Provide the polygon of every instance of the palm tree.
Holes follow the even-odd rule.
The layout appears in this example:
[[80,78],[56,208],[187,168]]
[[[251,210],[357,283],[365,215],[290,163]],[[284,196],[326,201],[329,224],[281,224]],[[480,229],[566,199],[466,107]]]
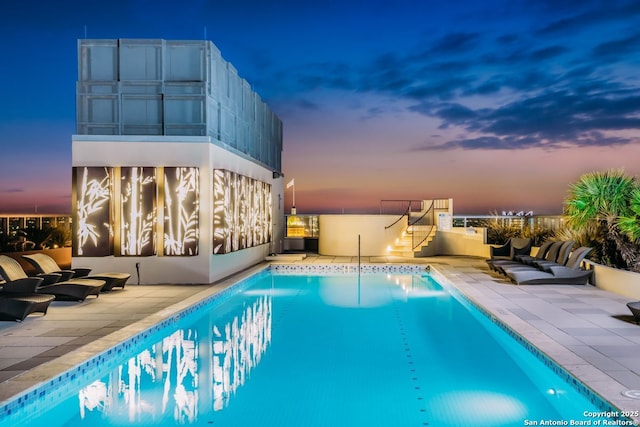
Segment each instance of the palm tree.
[[640,243],[640,188],[635,188],[632,192],[629,205],[630,213],[628,216],[623,216],[618,220],[619,226],[622,232],[626,233],[630,240],[636,243]]
[[[640,187],[635,179],[624,174],[623,170],[612,170],[601,172],[593,172],[582,175],[578,181],[571,185],[568,196],[565,200],[565,213],[568,225],[579,229],[595,222],[603,231],[602,254],[611,263],[619,267],[627,267],[633,271],[640,272],[640,258],[638,252],[638,248],[619,227],[618,222],[619,218],[629,217],[633,215],[630,205],[631,196]],[[625,265],[620,265],[621,260]]]

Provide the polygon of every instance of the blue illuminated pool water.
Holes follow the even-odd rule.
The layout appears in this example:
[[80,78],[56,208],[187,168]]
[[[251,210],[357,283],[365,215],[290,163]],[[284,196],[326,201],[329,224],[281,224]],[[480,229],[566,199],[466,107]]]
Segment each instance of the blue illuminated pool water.
[[235,426],[524,426],[529,421],[593,421],[600,419],[592,414],[610,408],[590,394],[585,396],[544,363],[450,289],[421,274],[304,275],[263,272],[238,285],[239,289],[129,347],[128,352],[116,352],[77,376],[70,376],[57,393],[40,393],[37,404],[28,403],[3,417],[0,427],[21,425],[70,426],[185,425]]

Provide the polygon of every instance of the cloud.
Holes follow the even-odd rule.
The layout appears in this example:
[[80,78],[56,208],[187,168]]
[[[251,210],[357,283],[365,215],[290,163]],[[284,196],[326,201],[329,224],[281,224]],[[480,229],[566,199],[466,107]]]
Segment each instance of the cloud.
[[22,188],[7,188],[9,189],[4,189],[0,190],[1,192],[6,193],[22,193],[26,191]]
[[515,135],[505,136],[486,136],[475,138],[463,138],[451,140],[443,144],[425,144],[413,147],[410,151],[444,151],[460,149],[465,150],[517,150],[534,148],[553,149],[567,149],[573,147],[606,146],[619,146],[628,144],[632,142],[630,139],[618,137],[608,137],[598,131],[579,133],[572,139],[570,143],[552,140],[541,139],[533,136],[519,136]]
[[[611,5],[600,2],[580,2],[556,12],[553,1],[525,3],[537,19],[516,32],[509,26],[480,31],[472,26],[466,31],[454,31],[427,35],[410,47],[402,46],[351,62],[329,61],[305,65],[280,73],[282,85],[290,84],[303,93],[326,89],[378,95],[407,106],[407,110],[438,121],[440,129],[456,130],[460,137],[435,147],[426,145],[418,149],[506,149],[542,147],[549,149],[560,149],[572,146],[621,145],[635,142],[630,138],[611,135],[620,131],[635,131],[640,125],[640,90],[634,75],[621,68],[611,71],[611,63],[624,60],[632,61],[640,46],[640,31],[624,32],[634,16],[640,16],[640,7],[629,1]],[[385,114],[384,108],[363,105],[365,119]],[[536,25],[546,20],[547,24],[536,30]],[[615,34],[630,34],[620,38]]]
[[615,131],[635,131],[640,125],[640,90],[621,91],[620,95],[598,94],[578,95],[569,91],[556,91],[550,90],[539,95],[524,97],[516,101],[493,108],[481,108],[473,109],[459,103],[423,103],[412,106],[413,111],[441,119],[442,123],[440,128],[461,128],[475,135],[480,134],[484,135],[470,138],[458,138],[437,146],[425,145],[415,148],[419,150],[476,149],[521,149],[539,147],[550,149],[559,149],[571,146],[616,146],[634,143],[635,139],[609,135]]
[[[563,34],[574,34],[578,32],[587,31],[592,27],[605,25],[610,22],[617,21],[626,21],[633,17],[640,15],[640,3],[634,0],[630,0],[625,2],[595,2],[592,4],[582,1],[578,2],[575,6],[580,7],[590,7],[590,9],[574,15],[555,20],[538,30],[536,34],[547,36],[557,36]],[[553,8],[558,7],[558,1],[553,1],[549,6]]]
[[296,100],[295,104],[300,108],[306,110],[318,110],[319,108],[318,104],[315,103],[309,100],[304,98],[299,98],[301,99]]
[[425,53],[425,57],[431,58],[437,54],[446,54],[448,55],[468,52],[476,47],[480,38],[480,34],[476,33],[453,32],[445,35],[435,42]]
[[627,57],[629,55],[635,55],[640,48],[640,32],[627,37],[609,41],[600,44],[594,47],[592,53],[595,59],[601,60],[605,59],[614,60]]

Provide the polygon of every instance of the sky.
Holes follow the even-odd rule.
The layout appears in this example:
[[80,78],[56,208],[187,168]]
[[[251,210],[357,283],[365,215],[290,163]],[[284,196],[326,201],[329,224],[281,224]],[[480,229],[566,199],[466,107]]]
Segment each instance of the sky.
[[20,0],[0,5],[0,77],[2,81],[0,112],[0,212],[70,213],[71,207],[71,137],[75,132],[75,86],[77,79],[77,39],[86,38],[210,39],[284,123],[283,171],[286,182],[295,179],[295,186],[285,191],[285,208],[290,208],[294,189],[297,213],[379,213],[381,200],[453,198],[454,214],[487,214],[492,212],[530,210],[537,214],[560,214],[570,184],[589,171],[623,168],[628,175],[640,176],[640,3],[636,0],[458,0],[454,2],[423,0],[277,0],[273,1],[141,0],[78,1]]

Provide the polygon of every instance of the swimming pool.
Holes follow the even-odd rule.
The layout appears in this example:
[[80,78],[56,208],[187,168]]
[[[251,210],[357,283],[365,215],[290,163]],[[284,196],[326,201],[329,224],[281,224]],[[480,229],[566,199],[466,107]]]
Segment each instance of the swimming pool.
[[10,409],[2,408],[0,426],[31,425],[167,425],[178,424],[226,426],[258,425],[263,426],[365,426],[513,426],[532,425],[543,422],[599,421],[595,413],[614,409],[590,393],[579,393],[568,376],[539,355],[532,354],[451,288],[437,282],[418,267],[395,268],[389,275],[369,266],[363,274],[344,273],[334,266],[314,271],[313,275],[300,274],[300,269],[284,266],[252,276],[198,308],[102,355],[45,389],[32,391]]

